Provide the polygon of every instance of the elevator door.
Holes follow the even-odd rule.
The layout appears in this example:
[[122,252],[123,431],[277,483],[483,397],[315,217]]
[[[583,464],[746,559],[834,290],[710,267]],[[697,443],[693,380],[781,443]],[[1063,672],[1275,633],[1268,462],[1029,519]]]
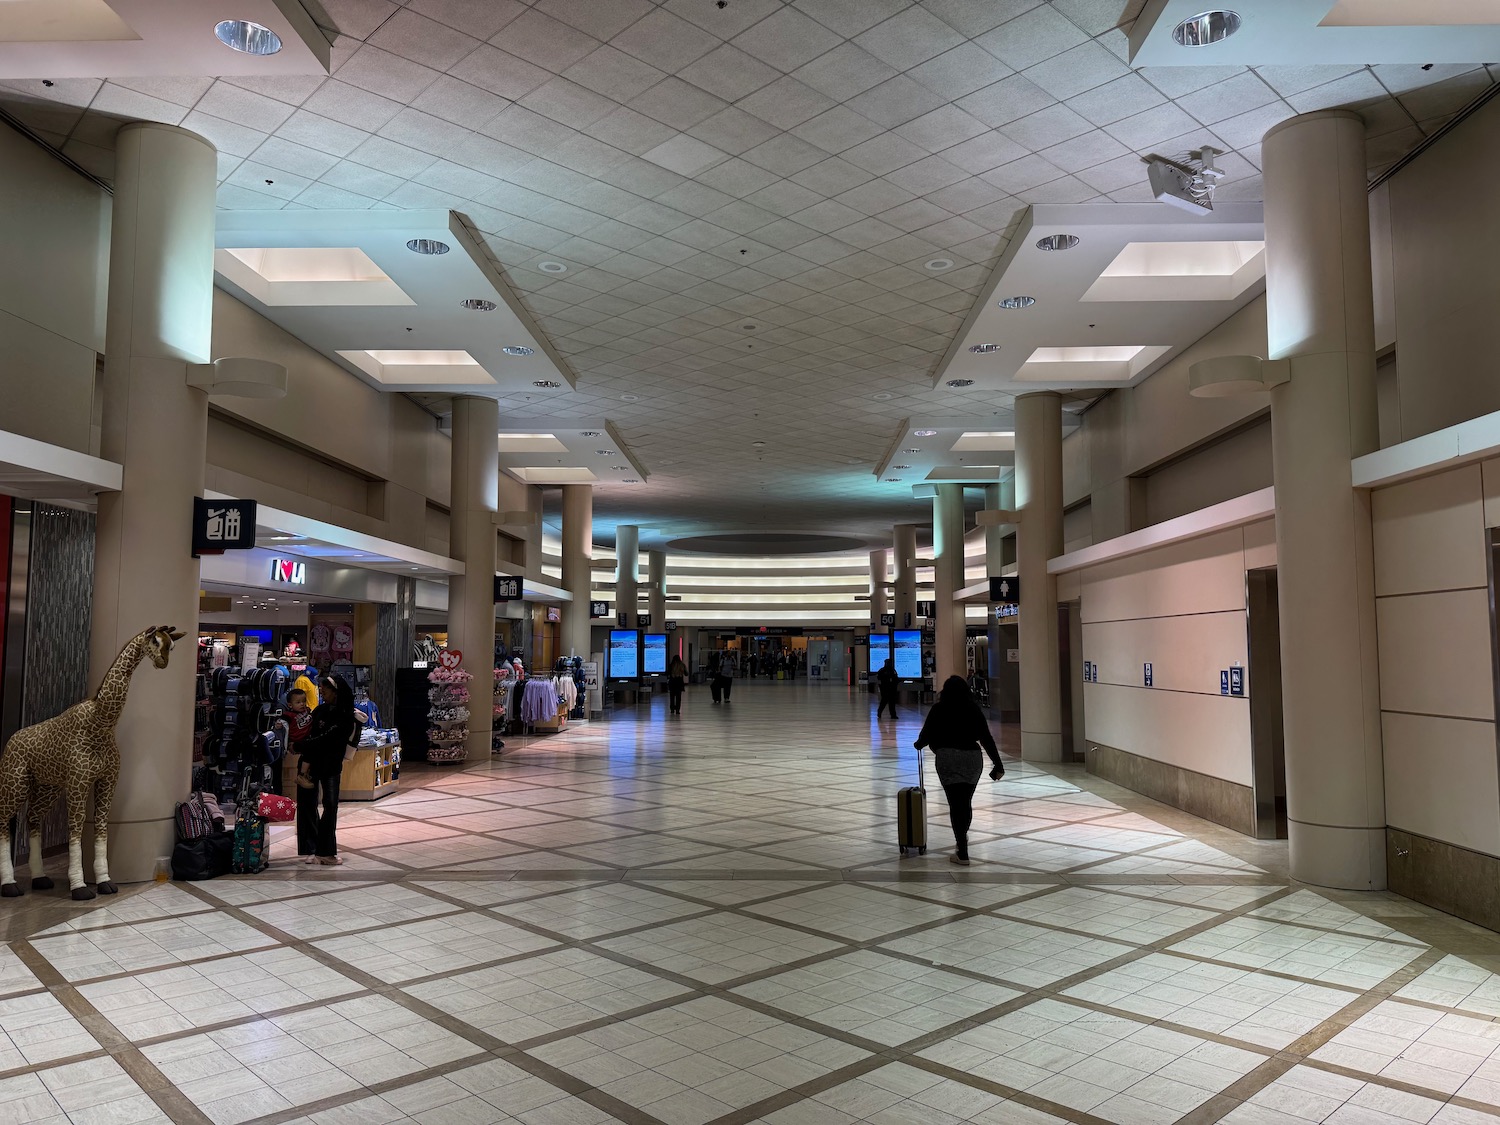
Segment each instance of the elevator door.
[[1286,777],[1282,713],[1282,690],[1277,573],[1274,567],[1247,572],[1247,615],[1249,667],[1249,698],[1252,744],[1252,772],[1256,814],[1255,837],[1265,839],[1285,839],[1287,835]]

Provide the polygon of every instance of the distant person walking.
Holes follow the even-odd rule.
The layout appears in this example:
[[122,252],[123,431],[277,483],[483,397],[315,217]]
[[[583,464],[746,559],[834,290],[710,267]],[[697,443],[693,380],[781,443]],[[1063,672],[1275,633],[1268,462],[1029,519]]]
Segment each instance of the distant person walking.
[[688,668],[679,654],[674,656],[668,668],[669,704],[669,715],[680,715],[683,696],[688,675]]
[[893,660],[888,657],[876,675],[879,693],[879,706],[877,712],[877,723],[888,707],[890,711],[890,716],[893,721],[898,718],[896,708],[899,683]]
[[938,777],[947,798],[956,847],[949,861],[962,866],[969,866],[968,833],[973,818],[972,799],[983,770],[983,755],[987,754],[993,764],[990,776],[995,781],[1004,776],[1004,768],[986,720],[964,679],[954,674],[944,682],[939,699],[929,712],[914,745],[919,754],[925,746],[934,749]]
[[[726,651],[720,662],[718,676],[716,681],[725,703],[730,702],[733,684],[737,669],[736,657],[732,651]],[[715,692],[716,697],[719,692]]]

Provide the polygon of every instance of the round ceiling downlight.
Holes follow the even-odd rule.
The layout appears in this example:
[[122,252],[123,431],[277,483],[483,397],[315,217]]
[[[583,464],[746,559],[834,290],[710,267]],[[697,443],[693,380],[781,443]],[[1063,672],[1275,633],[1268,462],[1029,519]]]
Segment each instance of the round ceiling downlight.
[[1185,19],[1173,29],[1172,38],[1178,45],[1186,47],[1201,47],[1221,42],[1239,31],[1242,25],[1242,17],[1232,10],[1209,10]]
[[534,354],[534,349],[526,346],[512,345],[502,347],[503,354],[519,357],[529,356]]
[[919,448],[906,448],[901,451],[907,454],[917,454],[923,451]]
[[1030,308],[1036,304],[1036,298],[1029,296],[1013,296],[1001,299],[997,303],[997,307],[1008,310],[1014,310]]
[[899,483],[902,478],[888,477],[884,478],[884,482],[889,483]]
[[630,484],[640,483],[639,478],[625,478],[620,482]]
[[913,431],[914,436],[923,438],[936,436],[938,431],[934,429],[922,429]]
[[535,387],[543,389],[557,389],[563,385],[556,381],[550,380],[536,380],[531,384]]
[[282,48],[282,40],[275,32],[261,24],[246,20],[231,19],[218,22],[214,28],[215,37],[226,46],[238,52],[259,56],[268,56],[278,53]]
[[939,257],[929,260],[924,263],[924,268],[933,272],[941,272],[952,268],[955,265],[952,259]]
[[969,347],[968,351],[973,354],[991,354],[1001,350],[1001,345],[994,343],[981,343]]
[[872,398],[876,400],[883,401],[889,400],[894,397],[892,393],[888,392],[881,392],[873,395]]
[[461,302],[461,307],[468,310],[485,312],[494,311],[497,306],[495,302],[486,299],[478,298],[468,299]]
[[609,449],[601,449],[595,451],[596,455],[601,456],[613,456],[617,455],[617,451]]
[[538,264],[538,269],[543,272],[553,274],[561,274],[567,272],[567,266],[562,263],[554,261],[543,261]]
[[436,239],[415,238],[407,241],[406,246],[409,250],[417,254],[433,256],[447,254],[450,250],[449,245]]
[[1041,250],[1050,252],[1067,250],[1076,247],[1080,241],[1078,237],[1070,234],[1051,234],[1043,237],[1036,242],[1036,247]]
[[952,379],[947,381],[946,385],[952,388],[961,388],[973,385],[974,380],[970,379]]
[[890,466],[894,470],[908,470],[912,468],[912,466],[908,464],[898,464]]
[[601,432],[597,431],[582,431],[580,436],[591,438],[601,436]]

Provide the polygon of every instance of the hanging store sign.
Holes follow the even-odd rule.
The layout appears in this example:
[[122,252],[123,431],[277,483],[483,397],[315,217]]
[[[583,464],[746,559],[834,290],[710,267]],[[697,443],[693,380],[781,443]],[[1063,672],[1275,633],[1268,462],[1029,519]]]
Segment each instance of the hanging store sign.
[[896,613],[884,613],[880,615],[880,624],[883,626],[894,626],[896,622]]
[[995,616],[997,621],[1001,621],[1007,619],[1019,617],[1019,604],[1002,604],[995,607]]
[[1020,598],[1020,580],[1015,577],[992,577],[988,578],[989,586],[989,601],[993,603],[1018,603]]
[[278,559],[272,559],[270,581],[300,586],[306,584],[306,566],[305,562],[290,559]]
[[677,628],[677,621],[669,620],[664,622],[663,628],[669,632],[675,631]]
[[248,499],[226,500],[207,500],[195,497],[193,506],[192,553],[194,557],[207,554],[219,554],[229,550],[249,550],[255,548],[257,501]]
[[918,616],[924,618],[933,618],[936,614],[936,600],[929,600],[916,602]]
[[494,601],[497,603],[523,600],[524,584],[522,577],[497,575],[494,579]]
[[610,609],[608,601],[590,601],[590,615],[591,619],[595,619],[606,618],[610,616]]

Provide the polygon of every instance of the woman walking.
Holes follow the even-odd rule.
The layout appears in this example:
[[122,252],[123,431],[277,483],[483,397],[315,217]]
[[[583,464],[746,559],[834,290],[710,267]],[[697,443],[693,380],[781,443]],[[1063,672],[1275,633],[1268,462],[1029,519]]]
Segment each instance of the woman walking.
[[688,675],[688,668],[679,654],[674,656],[668,668],[669,704],[669,715],[680,715],[683,695]]
[[996,781],[1004,775],[1004,768],[986,720],[964,679],[954,674],[944,682],[939,699],[929,712],[914,745],[920,754],[925,746],[935,751],[937,775],[947,797],[956,846],[950,862],[963,866],[969,866],[968,833],[973,817],[972,799],[983,770],[983,757],[986,753],[994,765],[989,776]]
[[[343,862],[337,852],[336,832],[340,782],[346,749],[357,742],[360,726],[355,712],[353,692],[341,675],[330,675],[323,682],[322,701],[314,712],[310,732],[298,745],[300,755],[297,800],[298,853],[308,864],[339,865]],[[321,815],[318,808],[319,797],[323,802]]]

